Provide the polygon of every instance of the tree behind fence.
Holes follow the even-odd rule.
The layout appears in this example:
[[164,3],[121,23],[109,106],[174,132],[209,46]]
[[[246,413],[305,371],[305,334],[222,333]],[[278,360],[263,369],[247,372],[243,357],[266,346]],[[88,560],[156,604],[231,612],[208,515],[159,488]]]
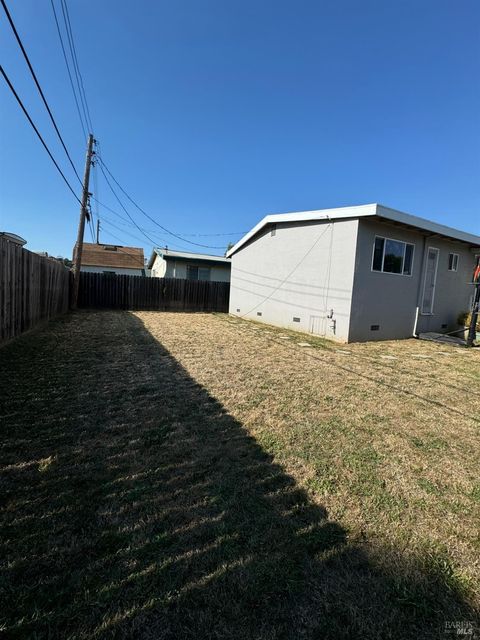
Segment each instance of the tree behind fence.
[[70,271],[62,264],[52,259],[40,256],[29,251],[4,238],[0,237],[0,342],[13,338],[42,322],[68,311],[69,305]]
[[228,312],[230,283],[221,282],[195,281],[178,279],[106,274],[82,272],[80,280],[79,301],[79,306],[85,308],[101,308],[135,310],[144,310],[224,312]]

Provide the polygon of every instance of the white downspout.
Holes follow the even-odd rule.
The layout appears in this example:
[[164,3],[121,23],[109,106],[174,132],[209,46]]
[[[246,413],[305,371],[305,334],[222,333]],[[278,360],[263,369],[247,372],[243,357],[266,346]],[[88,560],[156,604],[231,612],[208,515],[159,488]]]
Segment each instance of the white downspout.
[[415,319],[413,333],[413,337],[418,338],[417,332],[417,328],[419,312],[419,306],[417,306],[416,309]]

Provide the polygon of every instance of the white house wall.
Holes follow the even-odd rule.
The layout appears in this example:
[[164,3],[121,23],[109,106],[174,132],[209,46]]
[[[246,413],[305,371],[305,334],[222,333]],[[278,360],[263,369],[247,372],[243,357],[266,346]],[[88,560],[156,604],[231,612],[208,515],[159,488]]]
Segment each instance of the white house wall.
[[156,277],[160,278],[165,277],[166,270],[167,266],[167,262],[160,256],[156,253],[152,267],[151,272],[151,277]]
[[[230,303],[229,310],[231,314],[287,328],[313,333],[346,342],[348,338],[358,220],[348,220],[277,224],[275,236],[268,227],[232,256]],[[333,311],[332,319],[327,317]]]
[[118,275],[137,275],[142,276],[144,274],[142,269],[122,268],[111,267],[95,266],[88,266],[85,265],[81,266],[81,272],[101,273],[108,272],[114,273]]

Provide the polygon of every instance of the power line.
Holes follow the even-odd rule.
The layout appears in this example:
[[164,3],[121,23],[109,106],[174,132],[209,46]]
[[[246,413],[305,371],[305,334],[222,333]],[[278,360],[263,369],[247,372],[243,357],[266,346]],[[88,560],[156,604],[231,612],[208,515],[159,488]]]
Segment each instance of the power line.
[[67,186],[74,196],[77,201],[81,204],[80,200],[77,196],[74,190],[57,163],[51,152],[29,114],[20,98],[14,88],[2,66],[0,64],[0,72],[4,78],[9,88],[13,94],[29,122],[48,154]]
[[[135,226],[116,211],[106,205],[101,201],[94,195],[90,196],[95,202],[106,210],[113,214],[121,220],[122,220],[124,224],[131,226]],[[189,234],[187,233],[181,235],[183,236],[192,236],[203,237],[220,236],[241,235],[247,232],[231,232],[233,233],[217,234]],[[147,228],[141,227],[145,231],[153,233],[157,233]],[[98,191],[98,187],[95,187],[94,191]],[[97,208],[97,216],[99,215]]]
[[23,44],[4,0],[1,0],[1,3],[19,46],[22,52],[40,95],[46,108],[54,128],[77,178],[81,185],[82,182],[71,157],[60,132],[57,125],[39,82]]
[[[129,256],[132,260],[138,263],[144,270],[145,266],[145,262],[130,252],[121,250],[124,247],[121,247],[117,246],[117,252],[119,252]],[[123,243],[125,241],[108,230],[104,230],[107,234]]]
[[154,246],[157,244],[150,236],[143,231],[141,227],[137,224],[123,204],[119,198],[113,187],[108,179],[105,172],[103,168],[103,163],[101,163],[100,168],[105,179],[112,193],[123,210],[135,226],[152,244]]
[[247,231],[243,231],[239,232],[219,233],[208,234],[194,233],[183,233],[182,235],[185,237],[223,237],[228,236],[243,235],[247,233]]
[[87,137],[86,128],[85,128],[78,101],[76,92],[74,86],[72,77],[62,37],[60,27],[58,20],[57,15],[54,4],[54,0],[50,0],[53,12],[56,25],[57,31],[59,37],[64,59],[66,66],[74,98],[76,105],[77,111],[80,121],[81,126],[85,140]]
[[[139,242],[143,243],[144,241],[133,234],[129,231],[121,228],[114,224],[114,223],[104,216],[102,216],[101,220],[108,225],[114,228]],[[170,244],[169,247],[175,249],[177,249],[181,251],[185,251],[185,249],[174,244]],[[166,239],[162,239],[162,242],[158,242],[153,246],[161,246],[163,242],[165,244],[164,240]]]
[[93,132],[93,127],[83,82],[83,78],[79,66],[70,18],[66,0],[60,0],[61,4],[62,12],[67,33],[67,37],[71,54],[79,92],[86,123],[90,127],[90,131]]
[[216,246],[206,245],[194,242],[182,236],[171,231],[159,223],[141,208],[129,195],[118,182],[112,174],[104,162],[101,156],[98,156],[101,166],[102,172],[105,176],[104,168],[118,187],[131,203],[144,215],[165,232],[174,237],[186,243],[204,248],[217,249],[224,249],[226,246]]

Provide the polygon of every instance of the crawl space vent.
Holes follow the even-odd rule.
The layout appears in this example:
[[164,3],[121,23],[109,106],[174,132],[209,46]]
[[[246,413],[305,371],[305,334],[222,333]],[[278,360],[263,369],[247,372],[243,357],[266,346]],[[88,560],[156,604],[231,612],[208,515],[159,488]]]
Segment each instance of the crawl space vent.
[[380,329],[380,325],[371,325],[370,328],[371,331],[378,331]]

